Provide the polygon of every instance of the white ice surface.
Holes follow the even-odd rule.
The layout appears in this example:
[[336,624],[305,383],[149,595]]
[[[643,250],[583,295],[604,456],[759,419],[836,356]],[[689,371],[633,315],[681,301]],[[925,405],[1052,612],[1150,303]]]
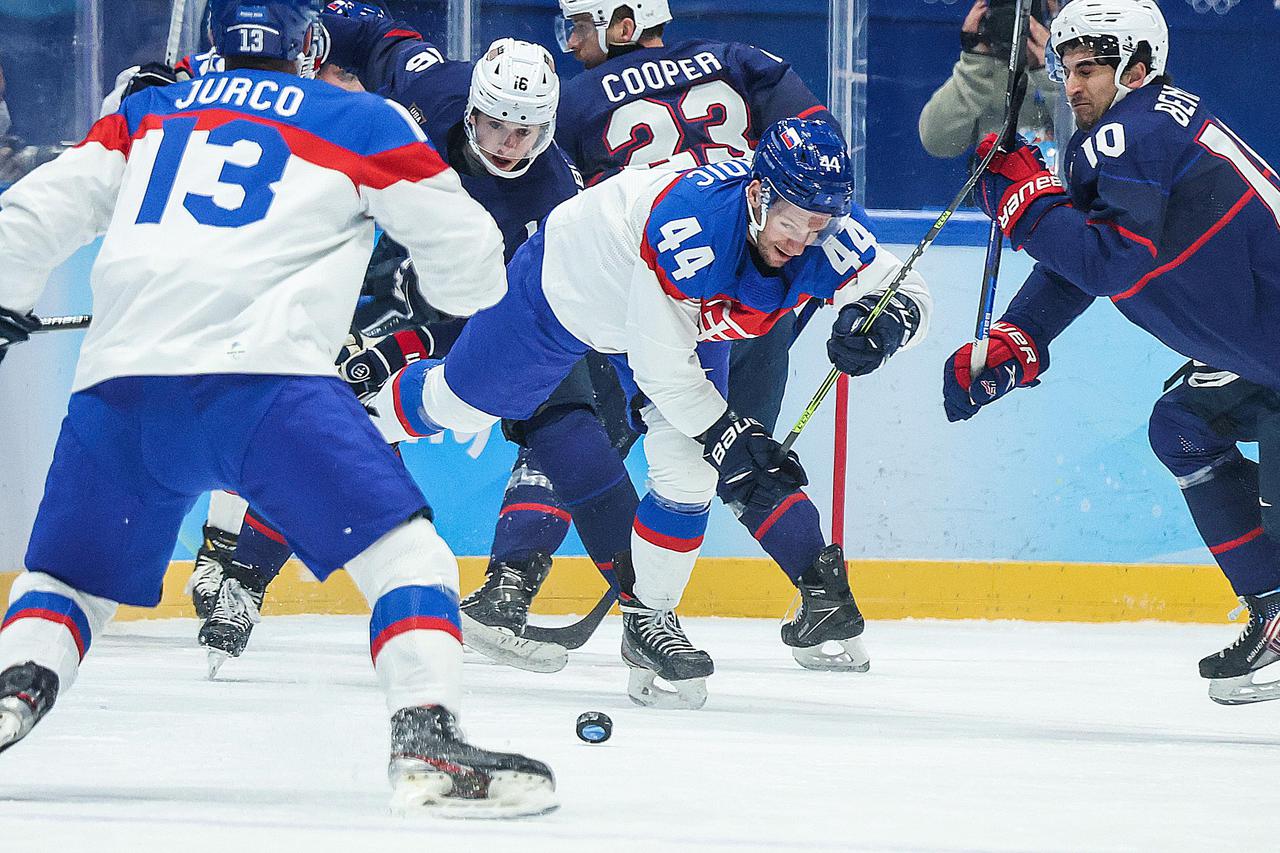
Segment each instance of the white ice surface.
[[[79,681],[29,738],[0,757],[0,848],[18,851],[317,851],[574,850],[1128,850],[1279,849],[1269,771],[1280,757],[1280,702],[1228,709],[1208,701],[1195,661],[1235,637],[1234,626],[1088,625],[917,621],[871,624],[866,635],[874,666],[868,675],[803,672],[777,639],[777,623],[760,620],[687,620],[688,633],[717,660],[707,707],[695,713],[634,708],[623,694],[627,674],[617,657],[618,621],[612,618],[561,674],[539,675],[502,668],[467,655],[465,729],[478,744],[527,752],[553,765],[563,808],[547,818],[495,823],[399,820],[386,814],[386,714],[368,662],[366,621],[358,617],[286,617],[265,620],[245,657],[228,663],[219,682],[207,683],[192,620],[124,623],[97,639]],[[588,709],[606,711],[615,722],[613,739],[602,745],[581,744],[573,733],[575,717]]]

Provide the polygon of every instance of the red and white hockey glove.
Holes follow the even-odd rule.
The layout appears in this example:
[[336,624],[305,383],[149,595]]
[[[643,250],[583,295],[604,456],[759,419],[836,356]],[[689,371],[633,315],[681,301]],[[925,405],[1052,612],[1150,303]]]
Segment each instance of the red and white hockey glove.
[[[1038,149],[1026,144],[1020,137],[1017,145],[1012,152],[996,154],[977,183],[977,197],[985,213],[990,217],[997,220],[1002,231],[1018,248],[1044,215],[1052,207],[1070,202],[1058,175],[1048,170]],[[990,134],[979,143],[976,154],[979,159],[983,159],[996,143],[996,134]]]
[[1048,351],[1042,352],[1030,335],[1015,325],[1003,321],[994,323],[990,331],[986,367],[976,378],[971,376],[970,369],[971,354],[974,344],[968,343],[955,352],[944,367],[944,408],[949,421],[967,420],[975,415],[981,407],[990,403],[1017,387],[1028,387],[1038,384],[1038,377],[1048,366]]

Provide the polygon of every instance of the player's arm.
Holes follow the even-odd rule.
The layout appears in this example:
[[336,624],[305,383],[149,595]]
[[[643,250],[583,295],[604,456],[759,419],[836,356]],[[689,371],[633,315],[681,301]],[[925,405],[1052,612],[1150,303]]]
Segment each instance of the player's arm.
[[1017,293],[1001,318],[990,330],[986,369],[976,377],[971,376],[970,363],[973,343],[964,344],[944,364],[944,408],[950,421],[966,420],[976,414],[979,409],[1019,387],[1029,387],[1039,384],[1039,377],[1049,368],[1049,344],[1092,304],[1095,298],[1054,272],[1039,262]]
[[503,238],[489,213],[463,189],[457,174],[428,143],[416,123],[400,105],[384,100],[388,113],[370,117],[371,122],[397,122],[404,127],[404,144],[365,158],[359,190],[370,216],[394,239],[407,249],[418,273],[417,285],[426,301],[439,310],[455,316],[468,316],[499,301],[506,292]]
[[824,104],[817,98],[787,61],[761,49],[745,45],[732,45],[731,62],[741,69],[752,115],[760,131],[779,120],[792,117],[826,121],[840,133],[840,125]]
[[[1157,267],[1157,241],[1162,233],[1169,192],[1180,164],[1150,133],[1144,137],[1119,122],[1105,123],[1089,138],[1078,156],[1098,160],[1097,199],[1085,210],[1074,207],[1057,177],[1048,170],[1036,149],[1023,144],[1006,156],[997,155],[979,183],[979,198],[985,212],[999,220],[1002,229],[1012,242],[1057,274],[1093,296],[1117,296],[1139,285]],[[984,156],[992,136],[979,145],[978,156]]]
[[846,278],[834,296],[833,303],[839,310],[828,344],[828,354],[835,366],[851,376],[865,375],[877,369],[899,350],[916,345],[927,334],[932,310],[932,298],[924,279],[913,269],[908,271],[889,302],[864,334],[862,326],[884,294],[896,280],[903,266],[902,261],[877,243],[863,212],[857,211],[846,219],[844,228],[822,245],[829,264]]
[[329,36],[330,46],[326,61],[355,73],[366,90],[373,92],[395,87],[404,75],[417,73],[445,60],[439,49],[424,40],[423,36],[406,24],[383,18],[350,18],[327,12],[320,17]]
[[131,145],[131,132],[123,114],[115,113],[99,120],[80,144],[26,175],[0,197],[0,307],[12,315],[26,315],[32,310],[52,271],[79,248],[107,231]]

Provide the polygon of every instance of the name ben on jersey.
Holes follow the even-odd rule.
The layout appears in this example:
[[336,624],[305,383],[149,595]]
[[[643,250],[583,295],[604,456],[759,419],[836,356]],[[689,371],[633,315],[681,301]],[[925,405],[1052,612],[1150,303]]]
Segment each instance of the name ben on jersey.
[[647,61],[625,69],[619,73],[606,74],[601,80],[602,90],[611,103],[621,103],[628,95],[639,96],[651,91],[675,88],[681,84],[701,79],[722,70],[722,63],[712,52],[702,51],[689,58]]
[[255,80],[247,77],[199,78],[185,96],[175,101],[174,107],[184,109],[196,104],[211,105],[219,103],[244,107],[263,112],[269,111],[287,119],[297,114],[304,99],[303,90],[298,86],[280,84],[270,79]]

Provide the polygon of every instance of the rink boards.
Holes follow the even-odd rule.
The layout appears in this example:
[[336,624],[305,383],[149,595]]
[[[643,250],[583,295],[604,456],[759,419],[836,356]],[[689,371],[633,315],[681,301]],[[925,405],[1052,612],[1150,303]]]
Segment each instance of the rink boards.
[[[857,560],[850,563],[851,584],[866,616],[873,620],[920,618],[1101,622],[1150,620],[1219,624],[1236,601],[1218,569],[1214,565],[1080,564]],[[695,616],[781,618],[791,604],[796,590],[772,563],[765,559],[706,558],[700,561],[681,605],[681,614]],[[269,615],[368,613],[368,608],[344,571],[320,585],[297,561],[292,561],[270,588],[264,612]],[[558,558],[534,609],[547,615],[585,613],[603,595],[604,582],[586,558]],[[193,564],[177,560],[167,574],[162,604],[153,610],[122,607],[121,619],[188,617],[194,615],[183,589]],[[481,585],[485,559],[461,558],[461,587],[464,594]],[[0,593],[5,599],[14,574],[0,574]]]

